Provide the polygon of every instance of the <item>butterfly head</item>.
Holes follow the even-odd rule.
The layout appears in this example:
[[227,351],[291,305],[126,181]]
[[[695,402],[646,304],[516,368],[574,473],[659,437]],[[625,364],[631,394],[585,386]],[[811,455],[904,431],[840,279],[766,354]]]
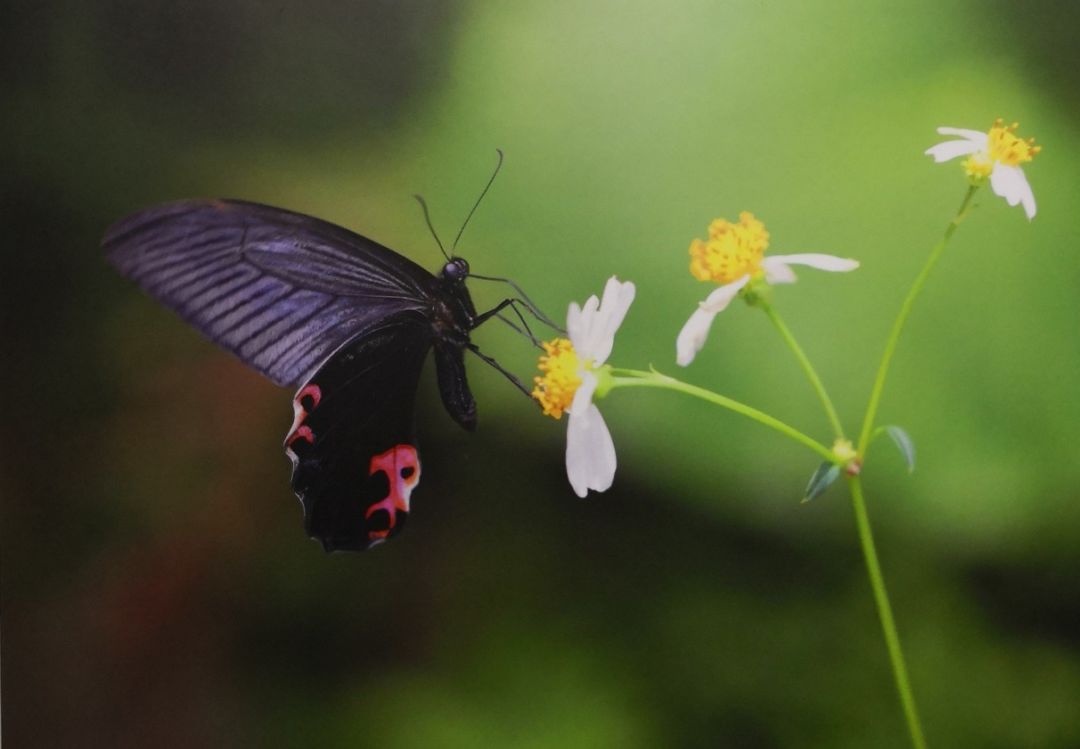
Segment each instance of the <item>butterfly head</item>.
[[455,284],[463,282],[469,276],[469,263],[463,258],[454,256],[450,258],[443,267],[441,274],[442,277]]

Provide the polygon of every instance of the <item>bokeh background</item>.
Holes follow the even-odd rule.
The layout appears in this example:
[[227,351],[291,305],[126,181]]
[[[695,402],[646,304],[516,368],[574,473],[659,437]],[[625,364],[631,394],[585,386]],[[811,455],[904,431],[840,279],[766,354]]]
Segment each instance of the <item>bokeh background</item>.
[[[615,364],[674,371],[674,335],[708,288],[688,275],[686,248],[712,218],[751,209],[768,224],[774,252],[822,251],[861,259],[854,275],[803,273],[802,283],[777,291],[778,305],[810,353],[854,432],[889,324],[906,288],[965,191],[958,165],[936,166],[923,155],[940,124],[986,129],[997,115],[1018,120],[1045,148],[1027,171],[1040,205],[1034,223],[990,195],[957,235],[912,318],[895,363],[880,418],[906,427],[920,449],[914,476],[883,441],[865,471],[871,515],[931,746],[1080,747],[1080,333],[1078,329],[1080,166],[1080,11],[1061,2],[499,3],[437,1],[176,2],[50,0],[6,4],[0,30],[4,80],[3,254],[2,599],[3,732],[9,746],[746,747],[904,747],[907,739],[843,487],[806,506],[798,502],[816,457],[753,423],[665,392],[620,391],[602,404],[620,454],[613,490],[578,501],[563,477],[564,431],[477,360],[469,366],[482,417],[477,434],[462,433],[443,412],[429,370],[421,384],[418,425],[426,468],[406,533],[372,553],[328,555],[304,536],[280,441],[291,420],[290,396],[216,349],[106,266],[97,243],[111,220],[161,200],[232,195],[316,214],[368,235],[435,269],[441,260],[410,194],[424,193],[443,237],[454,235],[504,148],[507,163],[458,247],[478,272],[512,276],[556,317],[615,275],[636,281],[639,295],[617,340]],[[751,403],[825,439],[828,428],[797,366],[760,312],[734,305],[685,377]],[[532,376],[534,352],[508,329],[490,325],[474,339],[522,377]],[[473,282],[480,305],[497,302],[500,290]]]

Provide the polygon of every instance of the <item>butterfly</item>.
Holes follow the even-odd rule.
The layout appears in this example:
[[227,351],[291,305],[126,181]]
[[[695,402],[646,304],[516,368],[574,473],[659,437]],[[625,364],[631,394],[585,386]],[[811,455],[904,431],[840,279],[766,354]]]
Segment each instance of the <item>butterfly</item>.
[[[237,200],[191,200],[155,206],[121,219],[108,229],[101,244],[114,267],[218,344],[277,384],[297,388],[292,403],[294,418],[283,445],[292,463],[292,487],[302,504],[306,531],[328,550],[364,550],[400,533],[410,510],[411,495],[421,480],[421,461],[414,430],[414,404],[421,370],[429,351],[433,351],[441,400],[452,418],[467,431],[477,427],[477,406],[467,381],[464,354],[468,350],[498,369],[528,395],[528,389],[470,341],[470,332],[494,316],[517,327],[499,313],[510,306],[528,331],[518,305],[552,325],[512,280],[472,274],[465,259],[444,253],[447,261],[436,275],[394,251],[339,226],[290,210]],[[464,281],[471,277],[509,283],[518,294],[479,314]]]

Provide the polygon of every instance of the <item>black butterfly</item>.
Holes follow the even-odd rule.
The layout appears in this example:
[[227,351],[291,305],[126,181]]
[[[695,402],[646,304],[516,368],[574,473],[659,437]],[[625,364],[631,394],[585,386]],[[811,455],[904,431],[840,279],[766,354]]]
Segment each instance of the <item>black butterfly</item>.
[[220,345],[280,385],[299,387],[293,400],[294,420],[283,444],[293,464],[292,485],[303,506],[306,531],[328,550],[363,550],[400,532],[409,511],[410,495],[420,480],[421,467],[414,431],[414,399],[423,362],[433,347],[441,398],[450,415],[466,430],[475,429],[478,409],[465,377],[464,350],[471,350],[527,392],[520,382],[470,342],[470,331],[494,316],[509,305],[524,325],[517,303],[551,325],[512,281],[492,277],[472,276],[511,284],[521,297],[506,299],[488,312],[478,313],[464,283],[471,274],[466,260],[450,255],[437,276],[382,245],[318,218],[236,199],[167,203],[133,214],[110,227],[102,241],[112,265]]

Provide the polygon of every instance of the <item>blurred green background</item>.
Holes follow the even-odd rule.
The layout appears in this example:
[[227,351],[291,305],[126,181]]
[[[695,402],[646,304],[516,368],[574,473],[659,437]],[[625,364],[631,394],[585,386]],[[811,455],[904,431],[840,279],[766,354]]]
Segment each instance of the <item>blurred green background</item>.
[[[767,223],[774,253],[822,251],[862,260],[854,275],[807,272],[775,299],[830,386],[850,430],[856,430],[888,326],[906,289],[965,191],[958,165],[938,166],[922,155],[941,125],[986,129],[999,114],[1045,146],[1027,172],[1040,207],[1034,223],[989,194],[959,232],[914,313],[895,362],[880,419],[905,426],[920,448],[915,475],[881,442],[864,474],[881,555],[931,746],[1080,747],[1080,335],[1078,329],[1080,166],[1080,10],[1063,2],[602,3],[100,1],[8,2],[0,32],[4,77],[2,462],[3,732],[13,746],[744,747],[904,747],[907,741],[846,496],[840,486],[809,506],[798,503],[816,456],[752,423],[664,392],[622,391],[601,404],[620,453],[613,490],[578,501],[563,476],[564,431],[475,359],[470,365],[482,426],[469,436],[444,415],[429,370],[421,384],[418,425],[426,468],[406,533],[370,554],[328,556],[304,536],[280,441],[291,420],[290,397],[206,342],[105,265],[97,243],[110,221],[154,202],[193,196],[234,196],[281,205],[339,222],[436,269],[441,259],[410,194],[424,193],[443,237],[453,237],[503,148],[507,163],[458,248],[479,273],[514,276],[554,316],[616,274],[639,285],[612,362],[674,372],[674,335],[709,287],[688,275],[686,246],[715,217],[751,210]],[[735,304],[685,378],[752,403],[825,440],[828,428],[794,361],[760,312]],[[523,377],[532,376],[535,352],[508,330],[487,325],[473,339]],[[498,301],[498,289],[473,282],[480,306]]]

